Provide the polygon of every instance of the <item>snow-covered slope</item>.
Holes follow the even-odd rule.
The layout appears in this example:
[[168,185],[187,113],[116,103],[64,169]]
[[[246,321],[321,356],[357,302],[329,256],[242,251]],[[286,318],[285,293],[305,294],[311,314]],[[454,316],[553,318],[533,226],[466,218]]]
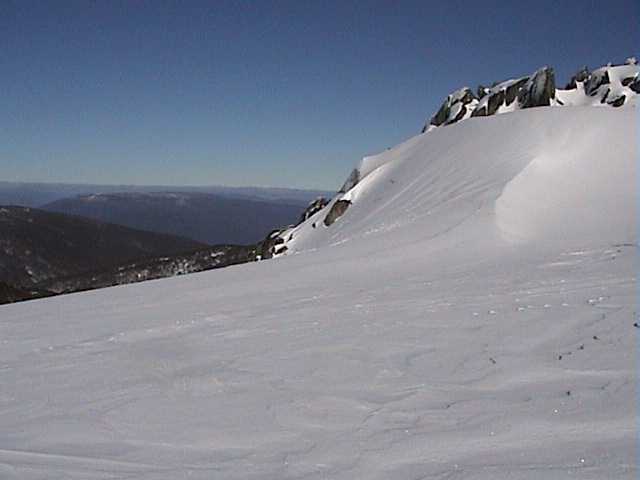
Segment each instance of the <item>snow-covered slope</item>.
[[[474,118],[418,136],[362,163],[360,182],[286,235],[287,254],[281,258],[187,276],[0,307],[0,478],[271,479],[636,479],[636,267],[636,107],[615,108],[534,108],[488,118]],[[341,213],[328,228],[323,220],[340,200]]]
[[[447,246],[471,235],[474,242],[486,242],[493,248],[497,239],[539,246],[571,241],[576,245],[593,242],[629,242],[636,235],[632,208],[637,197],[635,170],[636,156],[635,132],[637,121],[635,108],[605,109],[576,107],[551,109],[540,108],[486,118],[473,118],[459,124],[420,135],[376,156],[365,158],[358,167],[361,178],[358,184],[346,193],[338,195],[329,205],[302,224],[283,233],[287,254],[343,243],[363,244],[363,239],[375,244],[379,255],[385,255],[384,245],[391,243],[395,246],[437,238],[456,228],[455,234],[447,236]],[[328,227],[323,220],[337,201],[351,202],[344,214]]]

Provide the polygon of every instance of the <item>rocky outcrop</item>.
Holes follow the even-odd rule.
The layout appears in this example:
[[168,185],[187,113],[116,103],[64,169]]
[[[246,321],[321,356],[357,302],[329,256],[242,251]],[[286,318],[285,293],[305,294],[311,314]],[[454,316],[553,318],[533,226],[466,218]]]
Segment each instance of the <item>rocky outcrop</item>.
[[263,241],[258,244],[256,251],[256,256],[257,260],[273,258],[285,243],[283,235],[289,228],[284,228],[282,229],[276,229],[270,232]]
[[564,89],[567,90],[572,90],[577,88],[578,82],[583,83],[590,77],[590,73],[587,67],[585,66],[574,75],[572,76],[570,80],[567,84]]
[[449,95],[445,100],[436,114],[431,118],[429,123],[425,125],[422,131],[424,132],[428,130],[430,126],[437,127],[454,123],[470,115],[474,105],[477,101],[477,98],[469,88],[465,87]]
[[298,224],[299,224],[305,221],[316,213],[321,210],[329,203],[328,200],[323,197],[320,197],[310,203],[301,215]]
[[571,105],[576,106],[597,105],[601,104],[613,107],[619,107],[629,103],[640,91],[640,83],[637,60],[631,56],[623,65],[609,65],[590,72],[586,66],[573,75],[564,89],[556,89],[554,69],[547,67],[541,68],[528,77],[494,83],[491,87],[482,85],[478,86],[475,94],[466,87],[455,92],[448,96],[439,109],[422,130],[422,133],[472,117],[482,117],[535,107]]
[[626,95],[621,95],[617,97],[616,98],[609,101],[608,104],[613,107],[619,107],[623,105],[625,101],[626,97]]
[[551,105],[552,101],[555,97],[555,81],[553,69],[549,67],[545,67],[533,73],[533,75],[520,89],[518,93],[518,102],[521,109]]
[[504,82],[495,84],[491,87],[479,87],[478,91],[482,90],[484,94],[482,98],[476,106],[471,115],[473,117],[478,117],[494,115],[502,107],[507,107],[511,105],[517,97],[519,91],[524,85],[528,81],[528,77]]
[[606,69],[602,68],[595,71],[591,74],[585,85],[585,93],[590,96],[595,96],[601,86],[609,84],[610,80],[608,72]]
[[341,199],[335,202],[330,210],[324,220],[324,225],[328,227],[334,223],[338,219],[343,215],[350,206],[352,202],[348,200]]
[[359,182],[361,178],[359,170],[357,169],[353,169],[349,176],[340,189],[338,193],[345,193],[353,188]]

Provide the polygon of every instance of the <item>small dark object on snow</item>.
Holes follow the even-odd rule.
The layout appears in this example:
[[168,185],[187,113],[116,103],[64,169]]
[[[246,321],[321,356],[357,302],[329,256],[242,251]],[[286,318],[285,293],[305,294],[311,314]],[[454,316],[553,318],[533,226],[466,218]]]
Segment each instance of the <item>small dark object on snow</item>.
[[640,325],[636,322],[632,325],[636,328],[640,328]]
[[569,389],[566,393],[567,396],[571,396],[571,392]]
[[577,348],[580,350],[584,350],[584,345],[581,345]]
[[593,340],[599,340],[598,336],[594,335],[593,338]]
[[489,359],[492,364],[496,364],[497,363],[495,359],[491,357]]

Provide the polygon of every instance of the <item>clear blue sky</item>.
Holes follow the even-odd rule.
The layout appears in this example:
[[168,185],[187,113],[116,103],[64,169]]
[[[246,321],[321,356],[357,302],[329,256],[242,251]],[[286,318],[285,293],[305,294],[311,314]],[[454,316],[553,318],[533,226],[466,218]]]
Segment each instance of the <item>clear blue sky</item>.
[[84,1],[80,2],[1,0],[0,9],[0,180],[183,185],[217,184],[336,188],[363,155],[374,153],[414,135],[451,90],[528,74],[544,64],[555,67],[558,83],[564,83],[582,64],[594,67],[638,54],[640,29],[638,1],[434,1],[239,2]]

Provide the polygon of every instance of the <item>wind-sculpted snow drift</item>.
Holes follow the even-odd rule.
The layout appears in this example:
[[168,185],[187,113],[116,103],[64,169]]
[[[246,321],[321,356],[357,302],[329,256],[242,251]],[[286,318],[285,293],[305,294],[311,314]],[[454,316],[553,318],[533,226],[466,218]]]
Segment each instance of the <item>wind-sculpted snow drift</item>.
[[[577,236],[587,231],[596,236],[611,230],[606,227],[618,222],[615,232],[633,227],[628,217],[620,219],[614,199],[624,202],[633,196],[636,179],[627,173],[634,168],[634,141],[618,141],[610,132],[612,127],[603,124],[611,114],[600,111],[577,111],[553,108],[527,115],[512,116],[496,121],[484,117],[537,107],[635,107],[638,90],[640,68],[632,58],[625,65],[604,67],[591,72],[585,69],[575,75],[564,90],[556,89],[552,69],[544,67],[531,76],[497,83],[492,87],[478,87],[480,100],[466,87],[449,95],[423,134],[380,154],[364,158],[352,172],[336,197],[306,223],[282,230],[275,239],[278,245],[273,251],[277,256],[342,241],[349,238],[394,229],[424,215],[434,216],[435,209],[455,218],[458,211],[448,198],[460,202],[480,193],[461,185],[480,185],[485,177],[485,193],[494,202],[504,187],[506,195],[493,207],[496,217],[493,223],[510,239],[524,241],[541,229],[558,234],[569,229]],[[392,200],[384,203],[388,215],[392,206],[399,206],[389,221],[380,223],[378,199],[391,196],[396,192]],[[441,184],[446,181],[452,191],[443,192],[413,178],[417,171],[421,178],[437,178]],[[636,118],[624,108],[624,138],[632,139]],[[468,119],[461,127],[444,134],[441,128]],[[332,225],[349,209],[348,218],[343,221],[355,227]],[[580,227],[565,220],[570,212],[573,219],[581,218]],[[507,182],[526,168],[514,187]],[[453,167],[457,168],[455,178],[443,175]],[[487,131],[479,130],[478,121],[488,122]],[[609,199],[604,207],[598,204],[601,198]],[[321,225],[332,228],[328,231],[318,230]],[[385,225],[366,226],[369,221]],[[429,197],[435,204],[421,202]],[[553,217],[554,203],[559,214]],[[602,178],[610,179],[603,187]]]
[[273,247],[284,249],[279,258],[198,274],[0,307],[0,385],[0,445],[0,478],[277,479],[624,479],[636,478],[636,292],[637,112],[633,101],[618,107],[573,106],[519,109],[509,114],[470,118],[423,133],[361,163],[351,185],[320,210],[311,207],[298,226],[273,235]]

